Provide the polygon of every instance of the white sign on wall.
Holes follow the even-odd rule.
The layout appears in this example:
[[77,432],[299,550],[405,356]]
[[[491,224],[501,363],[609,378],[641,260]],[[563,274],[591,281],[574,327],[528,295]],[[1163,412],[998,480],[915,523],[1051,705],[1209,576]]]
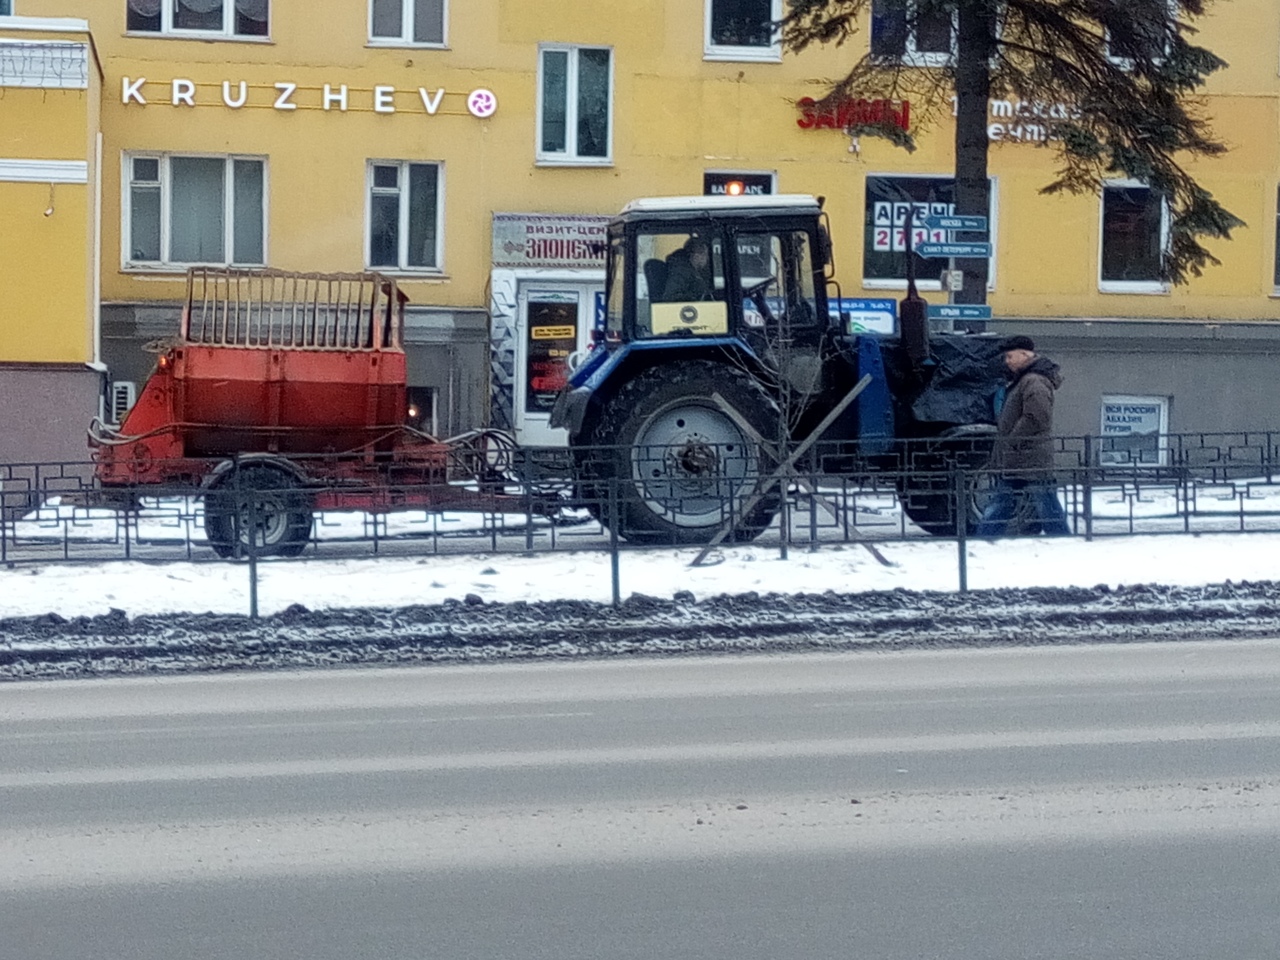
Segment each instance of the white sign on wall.
[[1165,436],[1168,431],[1168,398],[1112,395],[1102,397],[1100,463],[1107,465],[1131,465],[1158,466],[1166,464],[1168,451]]

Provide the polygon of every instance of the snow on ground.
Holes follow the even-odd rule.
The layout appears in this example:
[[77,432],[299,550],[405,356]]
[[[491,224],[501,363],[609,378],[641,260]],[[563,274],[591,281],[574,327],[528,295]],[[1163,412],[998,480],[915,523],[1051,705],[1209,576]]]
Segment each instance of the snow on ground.
[[[475,593],[488,603],[564,599],[611,601],[611,562],[607,552],[572,552],[334,560],[265,561],[259,564],[259,608],[266,615],[299,603],[312,610],[433,604]],[[825,546],[815,553],[792,546],[788,560],[780,559],[778,546],[748,546],[717,549],[706,566],[690,567],[697,549],[623,552],[619,562],[621,597],[637,592],[669,599],[676,591],[689,590],[699,599],[720,594],[854,592],[892,589],[954,591],[959,585],[959,552],[954,542],[924,540],[912,542],[880,542],[875,546],[891,565],[883,566],[866,549],[854,544]],[[1232,581],[1280,579],[1280,533],[1140,536],[1100,539],[1067,538],[969,542],[967,555],[969,589],[1150,583],[1186,586]],[[65,617],[100,615],[115,607],[131,615],[183,612],[248,613],[250,590],[248,565],[228,563],[149,563],[121,561],[89,564],[23,566],[0,570],[0,618],[57,613]]]

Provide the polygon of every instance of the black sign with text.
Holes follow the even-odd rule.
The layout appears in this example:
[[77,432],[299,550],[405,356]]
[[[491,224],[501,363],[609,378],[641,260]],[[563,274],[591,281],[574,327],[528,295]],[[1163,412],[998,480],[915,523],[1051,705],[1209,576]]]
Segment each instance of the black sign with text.
[[773,194],[773,175],[768,173],[719,173],[705,172],[704,177],[704,195],[718,196],[733,195],[760,196]]

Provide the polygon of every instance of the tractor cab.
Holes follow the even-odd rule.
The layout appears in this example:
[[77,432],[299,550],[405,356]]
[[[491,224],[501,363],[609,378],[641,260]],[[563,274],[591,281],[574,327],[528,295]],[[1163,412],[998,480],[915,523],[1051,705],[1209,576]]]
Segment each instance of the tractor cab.
[[822,225],[820,205],[810,196],[676,197],[637,200],[627,205],[609,227],[610,250],[604,339],[607,344],[651,342],[672,339],[697,340],[740,339],[756,350],[784,338],[792,345],[818,345],[828,325],[825,288],[829,245]]

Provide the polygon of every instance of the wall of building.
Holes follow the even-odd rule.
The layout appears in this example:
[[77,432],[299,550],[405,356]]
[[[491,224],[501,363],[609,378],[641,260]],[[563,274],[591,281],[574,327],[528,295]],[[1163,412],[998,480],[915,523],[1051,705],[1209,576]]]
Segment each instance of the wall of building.
[[0,361],[68,363],[93,361],[96,182],[96,156],[101,79],[86,23],[73,21],[26,24],[0,19],[0,90],[6,122],[0,124],[0,206],[6,227],[0,233],[0,266],[4,291],[0,299]]
[[[408,278],[406,287],[416,303],[484,308],[488,265],[488,214],[502,210],[611,214],[633,196],[700,192],[704,169],[776,171],[779,190],[827,196],[846,293],[861,288],[866,176],[887,173],[949,174],[954,132],[947,111],[920,130],[915,154],[863,139],[856,154],[840,130],[800,130],[795,100],[824,90],[817,78],[833,77],[863,49],[865,30],[841,48],[812,50],[777,63],[723,62],[703,59],[703,3],[677,0],[628,7],[560,0],[534,4],[488,0],[451,4],[447,50],[368,46],[365,3],[340,5],[321,18],[304,5],[274,4],[270,42],[213,42],[127,35],[120,0],[27,0],[24,11],[88,15],[107,70],[103,114],[107,175],[103,223],[104,296],[111,301],[178,299],[181,281],[162,272],[120,270],[121,153],[130,149],[233,152],[267,156],[269,166],[269,265],[286,269],[349,270],[363,266],[367,159],[430,159],[446,164],[444,269],[434,277]],[[1275,61],[1280,22],[1270,0],[1236,0],[1202,21],[1200,40],[1233,64],[1211,84],[1204,107],[1233,152],[1195,167],[1207,186],[1250,224],[1231,242],[1212,245],[1224,264],[1184,288],[1149,296],[1103,294],[1098,289],[1099,203],[1097,197],[1041,197],[1037,191],[1053,177],[1054,153],[1031,143],[1001,142],[992,151],[992,172],[997,182],[997,280],[990,299],[998,315],[1267,319],[1274,316],[1274,235],[1280,90]],[[613,163],[592,168],[539,165],[535,160],[538,44],[548,41],[608,45],[614,50]],[[466,113],[466,95],[478,87],[497,93],[498,113],[482,121]],[[347,110],[323,109],[324,85],[349,87]],[[374,112],[374,86],[394,85],[395,114]],[[193,82],[195,106],[172,105],[174,79]],[[248,84],[246,105],[234,110],[222,103],[223,80],[235,95],[242,80]],[[276,82],[296,83],[292,110],[275,110]],[[435,116],[427,116],[418,88],[446,91]],[[124,103],[124,80],[146,79]]]
[[[410,341],[410,374],[447,404],[442,430],[486,422],[489,379],[472,361],[481,321],[501,291],[493,290],[492,216],[503,211],[587,215],[612,214],[637,195],[699,194],[708,169],[774,173],[778,192],[822,194],[831,217],[839,276],[845,296],[900,296],[897,285],[864,284],[862,267],[868,235],[867,180],[880,175],[951,175],[954,130],[945,105],[919,127],[914,154],[868,138],[854,144],[841,130],[801,128],[797,99],[818,95],[866,48],[865,29],[845,44],[765,63],[704,58],[704,3],[690,0],[621,4],[565,0],[451,0],[445,48],[382,46],[368,42],[367,2],[316,6],[275,0],[269,40],[208,40],[129,34],[126,0],[20,0],[23,17],[83,17],[103,76],[91,70],[84,89],[6,90],[0,156],[73,157],[86,163],[84,183],[54,185],[55,213],[47,218],[48,184],[0,182],[0,213],[23,228],[0,235],[0,262],[6,281],[0,300],[0,362],[89,362],[95,358],[94,292],[101,273],[103,353],[115,379],[141,379],[140,343],[176,332],[176,306],[184,297],[183,268],[131,267],[124,234],[129,152],[251,156],[266,158],[266,265],[291,270],[352,271],[366,268],[369,160],[441,162],[444,242],[439,269],[406,271],[398,277],[423,322]],[[1199,40],[1231,63],[1209,86],[1203,108],[1231,153],[1193,166],[1207,188],[1249,223],[1230,241],[1210,244],[1223,263],[1184,287],[1142,295],[1105,293],[1099,289],[1100,205],[1098,196],[1045,197],[1038,192],[1055,170],[1054,152],[1035,143],[1006,141],[993,145],[995,276],[989,302],[1009,329],[1088,321],[1115,350],[1100,350],[1077,383],[1099,376],[1095,391],[1165,388],[1161,336],[1133,338],[1130,321],[1243,323],[1277,319],[1277,185],[1280,181],[1280,11],[1272,0],[1231,0],[1200,22]],[[536,158],[540,43],[608,45],[613,56],[611,163],[594,166],[541,164]],[[1267,362],[1245,352],[1234,384],[1215,401],[1175,402],[1178,419],[1193,409],[1235,423],[1267,409]],[[489,117],[472,115],[466,101],[477,88],[494,92],[499,108]],[[96,132],[103,136],[100,246],[95,231]],[[376,108],[378,86],[389,86],[392,111]],[[1076,340],[1055,342],[1073,365]],[[1092,413],[1065,415],[1084,430]],[[326,86],[347,101],[325,103]],[[511,345],[499,338],[493,349],[501,358]]]

